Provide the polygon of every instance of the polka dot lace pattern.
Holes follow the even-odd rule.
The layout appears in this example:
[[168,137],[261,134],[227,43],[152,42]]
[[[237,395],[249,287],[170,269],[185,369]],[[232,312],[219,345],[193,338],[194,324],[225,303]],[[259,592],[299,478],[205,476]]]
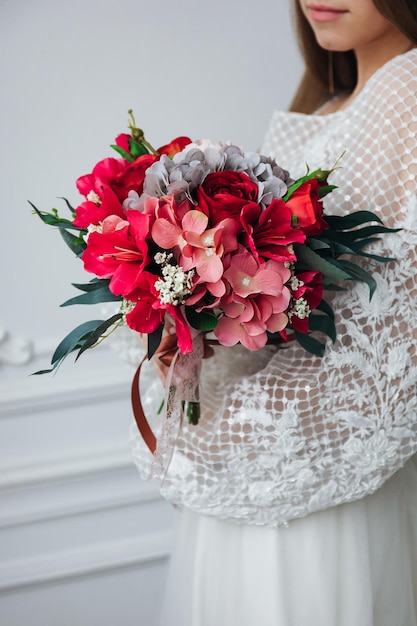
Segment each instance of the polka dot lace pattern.
[[[379,488],[417,449],[417,359],[416,355],[417,319],[416,249],[417,235],[417,49],[390,61],[372,77],[361,93],[347,109],[325,116],[275,112],[261,151],[272,156],[295,177],[304,174],[306,162],[310,168],[331,167],[344,152],[340,165],[330,178],[339,188],[325,199],[326,212],[343,215],[359,209],[375,210],[389,226],[402,228],[401,232],[385,236],[371,247],[371,251],[395,257],[396,261],[373,267],[378,286],[371,303],[366,285],[353,283],[347,292],[327,292],[336,316],[338,339],[334,345],[328,345],[324,359],[313,357],[294,344],[282,349],[268,347],[254,354],[241,347],[216,349],[216,355],[204,362],[201,386],[203,416],[198,426],[183,425],[171,446],[164,472],[159,474],[162,494],[170,501],[229,521],[276,526],[312,512],[363,497]],[[152,474],[152,460],[136,433],[132,435],[135,459],[144,477]],[[150,382],[146,402],[149,410],[157,406],[155,382]],[[154,412],[154,421],[164,433],[164,425]]]

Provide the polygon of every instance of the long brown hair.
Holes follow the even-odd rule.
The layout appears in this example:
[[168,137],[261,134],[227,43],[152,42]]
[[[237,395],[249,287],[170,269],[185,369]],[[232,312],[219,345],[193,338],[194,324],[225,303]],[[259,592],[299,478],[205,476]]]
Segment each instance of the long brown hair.
[[[312,30],[301,10],[299,0],[294,0],[296,31],[299,45],[305,64],[305,71],[289,110],[305,113],[311,113],[329,99],[329,82],[333,82],[335,93],[346,91],[350,92],[354,89],[357,79],[357,71],[355,55],[352,51],[330,53],[319,46]],[[412,42],[417,46],[417,0],[373,0],[373,3],[379,12],[406,36]],[[329,73],[331,73],[331,81],[329,81]]]

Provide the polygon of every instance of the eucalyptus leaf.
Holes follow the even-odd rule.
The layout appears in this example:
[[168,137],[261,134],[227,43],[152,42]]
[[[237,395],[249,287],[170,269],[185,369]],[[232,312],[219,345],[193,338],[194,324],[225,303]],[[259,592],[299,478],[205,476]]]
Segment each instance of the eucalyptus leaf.
[[109,279],[105,279],[93,278],[89,283],[83,284],[75,283],[71,283],[73,287],[79,290],[86,292],[94,291],[98,289],[101,289],[109,285],[110,281]]
[[118,296],[113,294],[107,287],[103,287],[100,289],[98,289],[81,294],[83,295],[76,296],[64,302],[59,306],[64,307],[74,305],[80,305],[85,304],[89,305],[106,302],[116,302],[122,300],[122,296]]
[[66,244],[70,249],[77,257],[81,256],[86,248],[86,242],[78,235],[74,235],[64,228],[59,228],[59,231],[63,239]]
[[331,215],[333,216],[323,215],[324,218],[329,225],[331,227],[338,230],[349,230],[365,223],[376,222],[382,224],[382,219],[371,211],[357,211],[345,216],[339,216]]
[[334,320],[334,313],[332,309],[328,303],[325,300],[321,300],[320,304],[319,304],[316,308],[324,313],[333,320]]
[[295,335],[296,339],[301,346],[306,350],[311,353],[317,356],[322,357],[325,351],[325,344],[312,337],[311,335],[302,333],[295,331]]
[[350,272],[352,277],[356,279],[366,283],[368,285],[370,292],[370,301],[377,287],[377,283],[373,277],[361,267],[356,264],[343,260],[342,262],[345,269]]
[[391,229],[387,227],[383,226],[365,226],[365,227],[348,232],[344,232],[343,234],[347,241],[354,241],[370,237],[372,237],[377,234],[383,234],[399,232],[402,229]]
[[28,200],[28,202],[31,206],[35,212],[45,224],[58,227],[70,228],[74,230],[85,231],[84,228],[77,227],[73,225],[71,221],[61,217],[57,214],[40,211],[32,202]]
[[325,334],[332,339],[333,343],[336,341],[336,327],[334,322],[331,318],[326,315],[317,314],[319,315],[311,314],[309,317],[309,329],[312,331],[317,331],[321,332]]
[[109,328],[122,318],[122,313],[117,313],[110,318],[106,320],[101,322],[101,324],[91,331],[84,339],[75,360],[78,360],[82,353],[95,345],[105,332]]
[[294,244],[295,253],[299,262],[307,268],[313,270],[318,271],[325,276],[327,280],[335,281],[349,279],[350,275],[345,271],[332,259],[325,260],[318,254],[312,250],[306,245]]
[[330,242],[324,239],[315,238],[313,237],[309,237],[308,240],[308,247],[315,251],[318,250],[330,249],[331,245]]
[[90,320],[92,321],[85,322],[74,329],[62,340],[56,349],[51,359],[51,363],[54,364],[62,360],[73,351],[79,348],[86,336],[87,336],[102,324],[104,320]]
[[62,199],[66,204],[68,208],[73,215],[75,215],[75,210],[70,203],[67,198],[63,197],[59,197],[59,199]]

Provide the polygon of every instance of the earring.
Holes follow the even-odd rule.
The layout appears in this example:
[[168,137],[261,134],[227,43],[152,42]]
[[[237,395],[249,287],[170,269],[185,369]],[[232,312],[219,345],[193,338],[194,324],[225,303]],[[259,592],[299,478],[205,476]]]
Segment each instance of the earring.
[[334,62],[333,53],[332,51],[328,51],[328,89],[331,96],[333,96],[335,92],[334,85]]

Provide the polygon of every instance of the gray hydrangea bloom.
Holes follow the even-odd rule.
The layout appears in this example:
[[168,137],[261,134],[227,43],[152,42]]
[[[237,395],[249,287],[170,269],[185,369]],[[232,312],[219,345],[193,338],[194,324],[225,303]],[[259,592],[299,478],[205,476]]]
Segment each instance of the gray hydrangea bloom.
[[147,170],[141,202],[142,204],[148,196],[161,197],[167,194],[174,194],[178,202],[188,197],[193,202],[193,191],[203,183],[208,174],[218,171],[229,170],[246,173],[259,187],[258,201],[266,207],[273,198],[282,198],[287,190],[287,185],[291,183],[288,172],[279,167],[273,159],[254,152],[244,152],[238,146],[226,144],[212,144],[208,142],[201,142],[196,144],[189,144],[186,148],[171,159],[164,155]]

